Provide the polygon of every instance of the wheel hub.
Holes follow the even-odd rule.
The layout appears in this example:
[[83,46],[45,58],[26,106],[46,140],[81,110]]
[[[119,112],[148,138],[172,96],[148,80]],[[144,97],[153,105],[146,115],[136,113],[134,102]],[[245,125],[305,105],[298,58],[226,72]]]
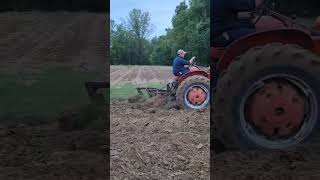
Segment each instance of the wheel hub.
[[302,96],[297,87],[286,81],[272,80],[265,83],[263,87],[249,97],[246,104],[246,110],[245,115],[248,122],[259,132],[263,135],[269,137],[279,137],[288,136],[296,132],[300,127],[304,119],[305,109],[305,103],[306,99]]
[[188,93],[187,98],[188,96],[188,101],[193,105],[200,105],[205,102],[206,98],[206,92],[200,87],[196,86],[192,88]]

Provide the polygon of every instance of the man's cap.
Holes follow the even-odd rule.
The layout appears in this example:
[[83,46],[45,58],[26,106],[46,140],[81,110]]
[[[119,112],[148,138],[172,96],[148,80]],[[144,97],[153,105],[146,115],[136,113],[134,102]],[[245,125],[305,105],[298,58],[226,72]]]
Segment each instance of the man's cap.
[[184,49],[179,49],[177,53],[179,55],[184,54],[188,53],[183,50]]

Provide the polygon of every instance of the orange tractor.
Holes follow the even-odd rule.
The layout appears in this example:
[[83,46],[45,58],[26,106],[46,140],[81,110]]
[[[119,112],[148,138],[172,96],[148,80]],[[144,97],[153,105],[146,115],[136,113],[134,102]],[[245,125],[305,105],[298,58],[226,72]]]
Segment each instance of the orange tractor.
[[[141,87],[137,89],[139,95],[143,95],[145,93],[150,97],[159,96],[167,98],[171,101],[177,101],[179,107],[187,109],[204,110],[209,106],[210,102],[210,72],[202,69],[196,65],[194,61],[190,66],[190,71],[183,76],[175,77],[173,82],[168,83],[165,87],[161,88]],[[110,87],[109,83],[105,82],[86,82],[85,86],[90,99],[92,104],[106,104],[103,93],[99,92],[100,89],[105,89]]]
[[212,95],[214,100],[211,108],[211,122],[214,128],[214,140],[213,144],[222,145],[224,150],[248,150],[252,149],[269,150],[287,150],[293,148],[302,143],[311,142],[317,135],[319,126],[320,90],[320,19],[316,20],[314,26],[310,28],[298,23],[293,19],[280,14],[265,6],[264,6],[253,14],[255,19],[256,33],[245,36],[226,47],[211,47],[211,57],[215,65],[215,79],[211,78],[213,87]]
[[202,110],[208,107],[210,100],[210,72],[203,70],[194,63],[190,65],[190,71],[183,76],[175,77],[174,82],[168,83],[165,87],[158,89],[159,88],[141,87],[136,89],[141,96],[145,92],[150,97],[156,96],[169,97],[171,101],[177,101],[179,107],[187,109]]

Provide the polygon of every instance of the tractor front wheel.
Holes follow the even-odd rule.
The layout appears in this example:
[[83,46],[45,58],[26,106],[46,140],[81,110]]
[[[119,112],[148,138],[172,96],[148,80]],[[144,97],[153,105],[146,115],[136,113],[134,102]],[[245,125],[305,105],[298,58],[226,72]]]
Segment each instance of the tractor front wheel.
[[209,104],[210,100],[210,83],[209,79],[203,76],[199,75],[195,75],[189,77],[180,83],[177,89],[176,94],[177,100],[180,106],[186,109],[191,109],[202,110],[206,108]]

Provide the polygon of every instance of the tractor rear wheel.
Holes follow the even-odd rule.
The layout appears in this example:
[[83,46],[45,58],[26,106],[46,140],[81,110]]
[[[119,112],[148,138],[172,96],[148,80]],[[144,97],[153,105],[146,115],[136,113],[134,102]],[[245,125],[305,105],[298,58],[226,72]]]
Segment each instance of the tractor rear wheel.
[[316,133],[316,129],[318,125],[319,112],[320,86],[320,58],[309,51],[293,45],[272,44],[251,49],[243,55],[235,60],[222,75],[218,82],[214,97],[212,117],[212,121],[216,132],[217,139],[224,145],[227,150],[246,150],[250,149],[273,150],[287,150],[295,147],[299,144],[311,139]]
[[180,107],[187,109],[191,109],[202,110],[206,108],[209,104],[210,100],[210,82],[208,78],[200,75],[193,75],[182,81],[179,85],[176,92],[177,101]]

